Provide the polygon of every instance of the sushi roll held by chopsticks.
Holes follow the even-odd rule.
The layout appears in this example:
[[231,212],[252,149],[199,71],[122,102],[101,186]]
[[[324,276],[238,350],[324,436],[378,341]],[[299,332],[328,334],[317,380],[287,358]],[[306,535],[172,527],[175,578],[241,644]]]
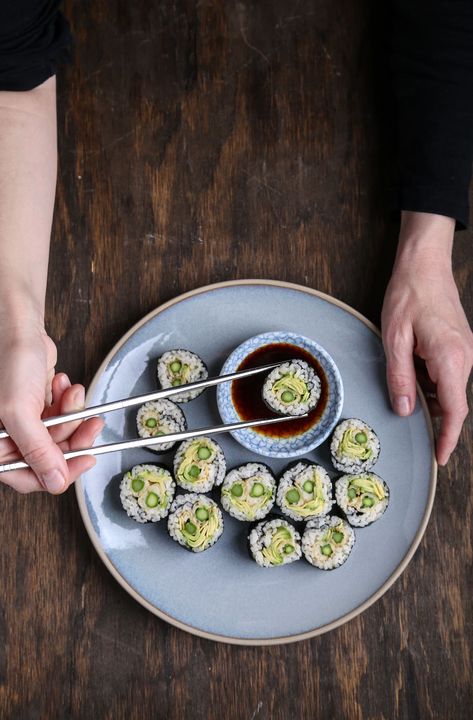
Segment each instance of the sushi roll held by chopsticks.
[[315,408],[321,395],[321,381],[313,368],[303,360],[296,359],[291,361],[283,363],[270,372],[264,383],[262,391],[262,397],[267,406],[276,413],[295,416],[304,415]]

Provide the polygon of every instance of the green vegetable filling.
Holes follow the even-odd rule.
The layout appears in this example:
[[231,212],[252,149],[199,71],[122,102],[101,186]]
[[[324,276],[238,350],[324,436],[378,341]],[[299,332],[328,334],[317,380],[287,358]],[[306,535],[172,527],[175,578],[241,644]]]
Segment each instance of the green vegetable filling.
[[332,537],[335,543],[340,544],[343,540],[344,536],[343,533],[335,530],[332,534]]
[[172,373],[176,373],[180,371],[182,366],[181,362],[178,360],[174,360],[170,365],[170,371],[171,369]]
[[183,537],[190,548],[199,549],[205,549],[219,530],[219,520],[214,507],[200,505],[194,509],[194,513],[189,519],[189,511],[184,512],[179,519],[179,524]]
[[385,491],[382,483],[374,476],[368,474],[355,476],[350,481],[347,492],[350,506],[359,511],[371,508],[386,497]]
[[202,460],[206,460],[210,458],[211,454],[211,450],[208,448],[204,446],[198,448],[197,454],[198,458]]
[[202,444],[202,440],[198,439],[189,444],[186,448],[176,472],[176,479],[181,482],[184,481],[188,483],[195,483],[198,478],[200,483],[206,483],[208,479],[213,477],[212,473],[215,469],[210,459],[212,456],[212,449]]
[[263,547],[261,552],[262,552],[263,557],[269,561],[271,565],[278,565],[283,563],[284,555],[287,555],[294,551],[294,546],[288,541],[292,540],[291,532],[285,527],[278,527],[272,536],[269,547]]
[[298,491],[294,488],[293,488],[286,493],[286,499],[289,504],[294,504],[298,502],[300,498],[300,495]]
[[[322,480],[320,474],[316,468],[310,468],[302,472],[302,476],[297,476],[295,480],[295,487],[290,488],[286,493],[285,498],[287,503],[292,506],[293,511],[303,518],[320,514],[325,506],[326,500],[326,491]],[[307,478],[308,473],[312,479]],[[312,495],[308,499],[307,495]],[[307,494],[304,497],[303,493]]]
[[134,478],[133,479],[131,485],[133,491],[136,492],[140,492],[143,488],[145,483],[144,480],[143,480],[138,477]]
[[261,497],[264,493],[265,490],[264,486],[260,483],[254,483],[252,488],[250,492],[250,496],[256,498]]
[[157,494],[153,492],[149,492],[146,498],[146,504],[149,508],[153,508],[158,506],[159,502],[159,498]]
[[373,450],[367,445],[368,441],[368,434],[355,428],[349,428],[344,432],[336,453],[340,457],[346,457],[363,461],[370,460],[373,456]]
[[157,426],[157,420],[154,418],[150,417],[145,421],[145,425],[150,428],[153,428]]
[[152,469],[141,468],[136,476],[131,475],[131,471],[128,475],[130,479],[130,488],[132,492],[136,494],[136,498],[138,505],[144,509],[151,508],[164,507],[168,504],[169,498],[167,484],[170,478],[169,473],[165,470],[161,468]]
[[294,393],[288,390],[285,390],[281,395],[281,400],[285,403],[291,403],[294,401],[295,397]]
[[209,513],[205,507],[200,507],[196,510],[195,514],[198,520],[202,521],[206,521],[209,517]]
[[262,477],[256,474],[254,476],[236,481],[231,485],[222,487],[222,499],[227,498],[230,506],[244,515],[246,519],[250,520],[254,519],[257,513],[267,506],[269,502],[273,500],[274,494],[274,489],[272,486],[268,487],[264,484]]
[[295,402],[299,404],[308,402],[310,395],[307,385],[304,381],[297,377],[294,374],[288,373],[275,381],[271,389],[279,400],[287,404]]
[[326,545],[321,546],[321,550],[322,554],[328,557],[330,557],[331,556],[333,552],[331,546],[328,544],[324,544]]
[[187,533],[192,536],[196,534],[197,530],[197,527],[189,520],[184,524],[184,528]]

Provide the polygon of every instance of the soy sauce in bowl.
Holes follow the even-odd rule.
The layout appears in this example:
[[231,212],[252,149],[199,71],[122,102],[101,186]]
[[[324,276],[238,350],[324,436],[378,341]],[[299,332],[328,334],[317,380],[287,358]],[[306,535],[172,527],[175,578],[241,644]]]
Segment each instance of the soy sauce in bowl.
[[[238,365],[237,370],[242,370],[276,362],[281,363],[294,359],[299,359],[305,361],[315,370],[321,381],[321,394],[317,405],[306,417],[253,428],[254,432],[275,438],[285,438],[300,435],[316,425],[322,416],[326,407],[329,395],[327,378],[319,362],[306,350],[290,343],[272,343],[261,346],[252,352]],[[266,375],[261,374],[233,381],[231,391],[231,400],[241,420],[250,420],[258,418],[274,418],[279,416],[267,407],[262,397],[262,389]]]

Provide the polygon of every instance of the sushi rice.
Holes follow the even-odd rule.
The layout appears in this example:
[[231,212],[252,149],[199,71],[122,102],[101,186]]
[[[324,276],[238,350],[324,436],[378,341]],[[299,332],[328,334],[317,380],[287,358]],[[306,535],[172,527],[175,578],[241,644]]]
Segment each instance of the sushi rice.
[[297,530],[287,521],[282,518],[275,518],[258,523],[250,532],[248,539],[248,544],[250,555],[260,567],[275,567],[289,564],[301,558],[301,537]]
[[[162,389],[166,389],[206,379],[208,376],[208,371],[206,366],[202,359],[194,352],[184,349],[176,349],[165,352],[157,361],[157,377],[159,385]],[[172,397],[174,402],[184,403],[196,398],[206,389],[204,388],[194,390],[177,394]]]
[[221,492],[221,501],[224,509],[236,519],[244,521],[252,521],[264,518],[270,511],[274,504],[276,487],[276,481],[271,471],[265,464],[250,462],[231,470],[224,479]]
[[[173,402],[167,399],[159,399],[161,400],[151,401],[146,403],[139,408],[137,414],[137,429],[138,435],[142,438],[152,438],[168,434],[184,431],[187,429],[187,423],[183,411]],[[161,453],[171,449],[177,443],[173,442],[167,442],[162,444],[153,446],[149,446],[149,450],[157,453]]]
[[197,553],[205,551],[217,542],[223,532],[223,515],[217,504],[210,498],[205,495],[194,493],[189,493],[177,496],[172,505],[168,519],[168,530],[170,537],[191,552]]
[[288,362],[284,362],[269,373],[263,385],[262,394],[263,399],[270,409],[278,413],[296,416],[305,414],[315,408],[321,395],[321,381],[313,368],[303,360],[296,359]]
[[334,431],[330,447],[333,465],[338,470],[345,473],[355,473],[370,470],[378,460],[380,452],[380,442],[374,430],[365,422],[356,418],[349,418],[338,424]]
[[355,542],[355,532],[346,521],[336,516],[313,519],[308,523],[302,537],[302,551],[307,561],[314,566],[323,570],[330,570],[340,567],[349,557]]
[[151,464],[141,464],[133,467],[125,473],[120,485],[120,500],[128,516],[140,523],[156,522],[167,516],[174,495],[176,486],[171,474],[166,468]]
[[304,461],[300,461],[290,466],[281,476],[278,486],[276,502],[283,514],[294,520],[308,520],[314,517],[324,516],[329,513],[334,502],[332,495],[332,483],[327,472],[322,466]]
[[354,475],[344,475],[335,482],[335,494],[337,503],[351,525],[357,527],[364,527],[379,519],[387,509],[389,501],[389,489],[384,480],[374,473],[361,473]]
[[218,443],[207,437],[200,437],[187,440],[180,444],[175,454],[174,461],[174,476],[178,485],[184,489],[195,492],[208,492],[216,485],[221,485],[225,477],[226,465],[224,454]]

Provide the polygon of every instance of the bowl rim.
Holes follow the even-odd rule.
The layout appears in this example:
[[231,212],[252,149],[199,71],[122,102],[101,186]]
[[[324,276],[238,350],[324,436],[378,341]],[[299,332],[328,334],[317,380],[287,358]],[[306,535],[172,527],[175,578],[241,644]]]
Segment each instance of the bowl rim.
[[[257,334],[248,338],[233,349],[224,362],[220,371],[220,375],[234,372],[245,357],[238,361],[234,359],[244,350],[247,344],[258,342],[246,355],[265,345],[265,340],[278,344],[278,336],[284,335],[296,345],[300,344],[302,348],[312,352],[314,356],[324,367],[329,366],[335,377],[335,386],[336,390],[326,407],[318,423],[299,435],[302,444],[306,437],[305,443],[292,450],[285,450],[284,446],[293,439],[266,437],[249,428],[242,430],[231,431],[232,437],[244,448],[264,457],[273,458],[294,458],[312,451],[318,447],[327,440],[340,418],[343,409],[344,397],[344,389],[341,374],[333,358],[327,350],[315,340],[299,333],[282,330],[275,330]],[[216,396],[219,413],[224,423],[237,422],[241,420],[232,401],[231,392],[231,383],[226,383],[218,386]],[[328,411],[333,404],[335,408],[334,418],[319,436],[317,432],[325,419]],[[226,411],[228,404],[234,412],[234,417],[229,416]],[[257,439],[261,442],[257,448],[252,440]],[[269,448],[266,453],[265,444]]]

